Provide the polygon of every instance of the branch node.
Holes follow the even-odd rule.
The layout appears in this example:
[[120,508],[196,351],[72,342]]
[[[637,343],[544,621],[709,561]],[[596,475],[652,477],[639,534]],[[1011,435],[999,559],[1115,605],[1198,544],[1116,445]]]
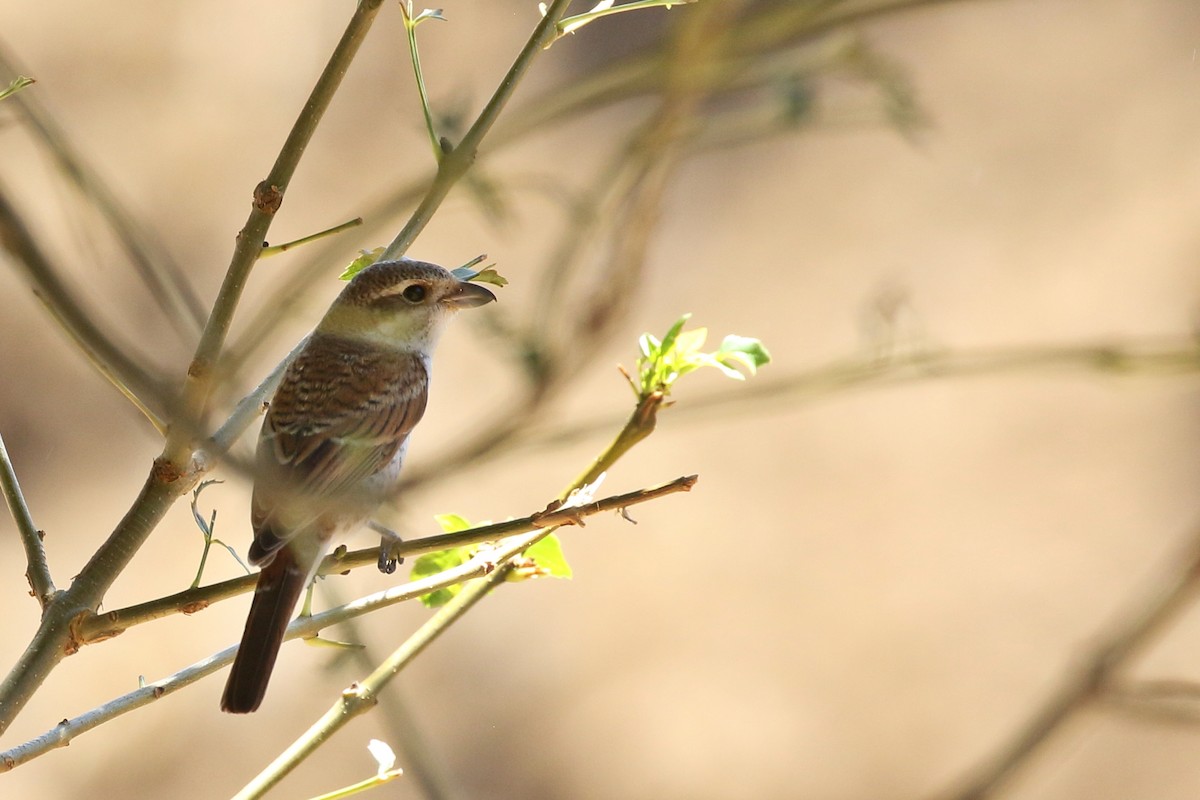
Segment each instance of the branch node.
[[169,484],[174,483],[183,477],[184,473],[173,461],[163,456],[155,457],[152,467],[152,474],[155,481],[164,484]]
[[274,215],[281,206],[283,195],[282,191],[268,180],[264,180],[257,185],[254,192],[254,208],[263,214]]

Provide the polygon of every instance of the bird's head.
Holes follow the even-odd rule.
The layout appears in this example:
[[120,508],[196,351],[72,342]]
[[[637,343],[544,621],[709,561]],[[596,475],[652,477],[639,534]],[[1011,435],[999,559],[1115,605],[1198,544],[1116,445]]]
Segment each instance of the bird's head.
[[342,291],[318,326],[318,332],[364,339],[386,346],[428,354],[438,339],[446,321],[460,309],[481,306],[496,299],[493,293],[481,285],[459,280],[447,270],[434,264],[406,259],[377,262],[358,273]]

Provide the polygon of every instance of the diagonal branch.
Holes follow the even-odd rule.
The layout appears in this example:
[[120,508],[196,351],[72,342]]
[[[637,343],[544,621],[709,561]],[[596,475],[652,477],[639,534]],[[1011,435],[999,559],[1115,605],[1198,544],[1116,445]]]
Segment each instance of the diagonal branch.
[[[170,322],[185,342],[191,342],[200,331],[204,316],[200,302],[189,286],[180,267],[121,203],[106,183],[73,149],[65,133],[54,118],[41,103],[37,92],[24,92],[14,97],[12,102],[25,119],[26,127],[34,133],[50,153],[59,168],[106,220],[130,261]],[[0,81],[6,82],[5,75],[17,75],[13,57],[0,46]]]
[[1170,560],[1170,566],[1152,582],[1143,595],[1132,600],[1119,620],[1096,638],[1096,643],[1084,657],[1066,671],[1059,684],[1034,710],[1015,734],[944,797],[955,800],[983,800],[997,795],[1022,767],[1026,766],[1074,716],[1095,702],[1103,702],[1110,687],[1119,685],[1121,673],[1144,648],[1193,602],[1200,587],[1200,530],[1192,532],[1182,551]]
[[[356,10],[291,130],[269,174],[255,189],[252,210],[237,238],[232,259],[188,370],[183,392],[183,404],[186,419],[203,420],[214,381],[214,369],[223,347],[234,313],[251,271],[261,252],[263,241],[279,208],[299,162],[348,69],[370,29],[383,0],[360,0]],[[186,463],[191,449],[191,436],[186,428],[172,430],[163,455],[177,466]]]
[[22,492],[2,436],[0,436],[0,486],[10,511],[16,523],[26,555],[27,566],[26,575],[34,595],[44,610],[56,592],[47,561],[41,533],[36,527]]

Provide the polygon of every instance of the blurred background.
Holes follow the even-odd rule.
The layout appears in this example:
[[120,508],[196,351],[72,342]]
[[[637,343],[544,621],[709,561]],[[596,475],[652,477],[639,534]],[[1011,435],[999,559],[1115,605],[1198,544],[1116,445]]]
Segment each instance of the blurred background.
[[[601,495],[700,473],[695,490],[631,510],[637,527],[608,515],[562,534],[576,577],[503,586],[417,659],[377,713],[353,723],[285,782],[279,796],[306,797],[362,779],[375,770],[364,744],[373,737],[422,751],[432,777],[411,774],[377,791],[377,797],[427,797],[426,779],[451,798],[920,798],[946,793],[1015,734],[1072,663],[1160,577],[1198,526],[1196,376],[1053,366],[904,382],[866,390],[822,384],[804,394],[764,390],[841,360],[869,362],[891,353],[1185,341],[1194,330],[1200,281],[1200,5],[1176,0],[1012,0],[912,3],[913,10],[871,15],[872,3],[707,1],[602,20],[542,53],[484,150],[475,176],[452,194],[409,254],[454,267],[484,252],[510,281],[496,307],[451,330],[439,354],[430,411],[409,449],[414,486],[387,521],[411,537],[435,532],[434,513],[498,520],[539,510],[610,440],[632,404],[616,364],[634,365],[638,334],[664,331],[684,311],[716,341],[727,332],[762,338],[775,361],[744,386],[705,370],[681,382],[655,433],[609,474]],[[203,310],[210,308],[250,202],[350,14],[351,3],[9,3],[0,6],[2,43],[71,147],[137,220],[155,260],[174,263]],[[358,252],[390,241],[432,167],[398,8],[386,5],[308,151],[270,233],[275,244],[363,215],[365,226],[256,265],[230,339],[237,367],[218,400],[217,419],[294,345],[339,290],[338,273]],[[61,586],[68,583],[130,505],[162,443],[156,432],[82,358],[39,305],[6,253],[0,266],[0,426]],[[106,725],[0,779],[5,797],[228,797],[319,716],[363,668],[329,649],[287,644],[262,711],[241,719],[217,711],[224,672]],[[96,210],[59,171],[8,100],[0,105],[0,179],[86,306],[149,369],[174,385],[184,373],[195,335],[158,308]],[[1200,794],[1200,729],[1096,707],[1074,717],[1003,789],[1013,798],[1192,798]],[[245,597],[141,627],[64,660],[7,733],[4,748],[234,643],[249,603]],[[432,106],[452,142],[480,109],[539,18],[534,2],[445,3],[446,23],[423,23],[418,35]],[[107,596],[108,610],[184,589],[193,578],[203,540],[181,501]],[[4,670],[14,662],[37,624],[15,527],[0,519]],[[1200,679],[1200,617],[1189,611],[1164,631],[1134,671],[1145,678]],[[246,552],[248,489],[239,475],[218,469],[199,506],[217,510],[217,536]],[[352,632],[378,661],[430,615],[412,602],[371,616]],[[363,569],[325,584],[324,606],[387,586],[393,579]],[[227,553],[213,551],[205,580],[241,574]],[[496,433],[507,438],[484,459],[463,459],[464,450]]]

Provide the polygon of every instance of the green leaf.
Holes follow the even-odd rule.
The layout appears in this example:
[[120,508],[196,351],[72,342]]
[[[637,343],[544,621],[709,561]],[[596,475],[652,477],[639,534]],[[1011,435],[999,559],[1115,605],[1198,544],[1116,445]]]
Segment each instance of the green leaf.
[[750,360],[743,362],[750,366],[752,374],[760,367],[771,361],[770,354],[759,339],[730,334],[725,337],[716,354],[719,359],[726,354],[742,354]]
[[[473,555],[473,547],[459,547],[427,554],[416,559],[410,573],[410,579],[415,580],[439,574],[446,570],[462,565]],[[461,589],[460,583],[442,588],[421,596],[421,602],[427,607],[435,607],[443,605],[455,596]]]
[[494,263],[479,271],[473,268],[487,259],[487,255],[483,253],[464,265],[451,270],[452,275],[461,280],[495,285],[501,287],[508,285],[508,280],[497,272]]
[[339,280],[348,281],[364,269],[377,261],[382,255],[385,249],[381,246],[370,251],[360,250],[360,256],[350,263],[339,277]]
[[661,351],[661,346],[657,339],[649,333],[644,333],[638,340],[640,352],[645,359],[652,359],[658,357]]
[[677,360],[683,360],[698,352],[703,345],[707,337],[707,328],[698,328],[683,332],[680,332],[676,338],[674,349],[677,354]]
[[445,533],[452,533],[470,529],[473,525],[464,517],[457,514],[440,514],[435,516],[435,520]]
[[501,275],[492,267],[488,267],[474,276],[470,280],[474,282],[491,284],[500,287],[508,285],[509,281]]
[[717,351],[708,353],[702,351],[708,332],[706,327],[683,331],[684,325],[691,315],[685,314],[670,327],[661,344],[653,335],[646,333],[639,338],[640,355],[637,366],[639,397],[643,398],[658,390],[667,395],[681,376],[703,367],[714,367],[731,379],[742,380],[756,373],[757,368],[770,361],[769,353],[758,339],[733,335],[726,336]]
[[573,576],[572,570],[564,555],[560,539],[554,534],[550,534],[533,545],[524,552],[525,557],[532,559],[541,570],[545,570],[545,576],[569,579]]
[[666,352],[672,349],[684,325],[692,316],[690,312],[684,314],[674,323],[665,336],[662,342],[661,351]]
[[427,19],[434,19],[442,21],[447,21],[443,14],[443,9],[425,9],[411,19],[411,25],[415,25]]

